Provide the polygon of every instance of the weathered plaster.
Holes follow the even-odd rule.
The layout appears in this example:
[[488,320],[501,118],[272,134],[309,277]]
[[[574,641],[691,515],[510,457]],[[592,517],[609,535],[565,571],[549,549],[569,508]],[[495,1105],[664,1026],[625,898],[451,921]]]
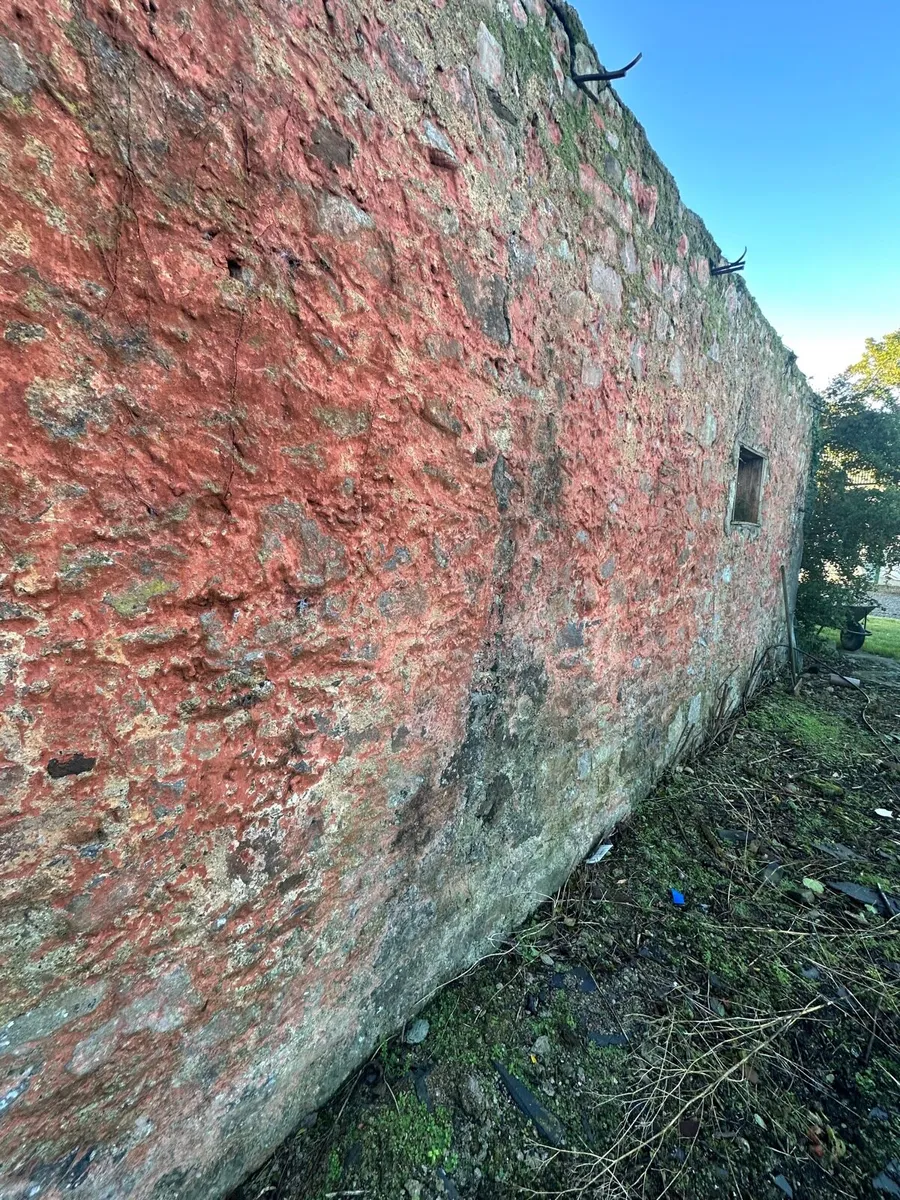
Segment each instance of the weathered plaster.
[[[543,3],[238,0],[8,0],[0,12],[0,267],[2,274],[0,777],[5,791],[0,829],[0,1196],[217,1197],[250,1169],[432,990],[552,891],[586,848],[645,792],[690,728],[701,729],[721,687],[736,688],[758,647],[782,639],[778,568],[797,554],[811,417],[808,387],[739,279],[709,276],[718,251],[612,90],[593,103],[567,80],[567,39]],[[726,522],[739,443],[767,454],[763,523],[751,538]]]

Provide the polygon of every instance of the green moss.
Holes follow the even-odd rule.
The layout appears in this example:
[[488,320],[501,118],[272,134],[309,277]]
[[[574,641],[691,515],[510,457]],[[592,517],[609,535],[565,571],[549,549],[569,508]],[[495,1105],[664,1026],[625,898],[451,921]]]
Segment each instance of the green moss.
[[329,1185],[335,1185],[339,1182],[341,1175],[341,1164],[339,1155],[336,1149],[332,1148],[328,1156],[326,1171],[326,1183]]
[[806,777],[806,781],[810,788],[826,798],[834,798],[842,796],[845,790],[839,785],[828,780],[824,780],[817,776],[812,775]]
[[532,1042],[543,1035],[559,1043],[567,1032],[573,1031],[578,1027],[568,995],[564,990],[558,990],[552,993],[548,1014],[528,1021],[529,1036],[528,1040]]
[[423,1014],[430,1024],[429,1050],[439,1059],[452,1056],[457,1061],[465,1063],[478,1063],[481,1052],[481,1037],[477,1029],[465,1019],[465,1014],[460,1013],[461,991],[447,990],[436,997]]
[[581,162],[588,157],[584,144],[585,135],[593,128],[589,106],[592,102],[579,92],[578,97],[570,102],[563,102],[555,108],[554,115],[562,135],[560,143],[556,150],[568,170],[577,176]]
[[[554,78],[551,44],[548,27],[540,22],[530,21],[525,29],[519,29],[511,21],[498,22],[494,29],[503,46],[507,73],[518,78],[521,92],[525,90],[529,79],[535,74],[542,81]],[[552,117],[560,129],[561,140],[558,145],[551,140],[542,121],[539,135],[542,145],[549,157],[558,156],[569,171],[577,175],[579,164],[591,155],[582,140],[586,133],[596,130],[591,119],[592,102],[580,90],[574,99],[561,98],[552,111]],[[582,39],[588,41],[576,16],[575,22]],[[564,74],[568,75],[569,62],[568,58],[561,64]],[[580,199],[580,193],[574,193],[575,200]]]
[[409,1092],[403,1092],[396,1095],[394,1102],[383,1106],[368,1123],[363,1134],[363,1160],[389,1167],[394,1173],[409,1172],[418,1167],[440,1165],[448,1159],[452,1140],[452,1122],[447,1108],[438,1105],[432,1113]]
[[171,592],[177,590],[177,585],[159,578],[155,578],[134,585],[126,591],[118,594],[109,594],[104,598],[106,603],[110,604],[120,616],[129,619],[146,612],[152,599]]
[[512,1070],[524,1061],[520,1045],[522,1029],[518,1027],[502,998],[497,995],[490,980],[485,975],[478,986],[471,986],[466,990],[448,989],[435,998],[422,1014],[429,1022],[430,1030],[427,1046],[430,1055],[439,1061],[450,1061],[477,1066],[498,1058]]
[[501,21],[495,30],[499,35],[503,48],[507,72],[514,73],[518,76],[520,85],[524,86],[533,73],[543,78],[552,73],[550,37],[547,27],[540,22],[530,21],[525,29],[520,30],[508,21]]
[[0,104],[0,110],[5,111],[11,115],[21,117],[33,115],[35,109],[29,97],[10,94],[5,96]]
[[778,736],[808,750],[826,762],[842,762],[853,749],[851,732],[846,724],[832,718],[821,711],[817,711],[805,702],[792,696],[772,694],[748,715],[748,724],[754,729]]

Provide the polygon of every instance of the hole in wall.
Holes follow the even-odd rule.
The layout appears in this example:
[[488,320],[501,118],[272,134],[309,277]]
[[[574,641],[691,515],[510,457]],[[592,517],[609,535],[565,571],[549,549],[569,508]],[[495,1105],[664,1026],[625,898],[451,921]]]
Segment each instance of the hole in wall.
[[739,524],[759,524],[765,457],[742,445],[740,449],[731,522]]

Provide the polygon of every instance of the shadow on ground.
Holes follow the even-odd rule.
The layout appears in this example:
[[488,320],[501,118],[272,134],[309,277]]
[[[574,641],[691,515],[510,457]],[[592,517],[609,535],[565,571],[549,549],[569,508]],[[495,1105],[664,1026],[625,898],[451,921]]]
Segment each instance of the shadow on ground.
[[748,713],[720,730],[716,745],[663,780],[600,863],[579,867],[562,891],[492,956],[442,992],[240,1191],[235,1200],[322,1200],[348,1196],[390,1200],[496,1200],[531,1193],[604,1197],[828,1200],[900,1196],[900,1021],[900,696],[873,684],[864,725],[860,692],[829,685],[827,673],[805,678],[797,696],[776,685],[760,695]]

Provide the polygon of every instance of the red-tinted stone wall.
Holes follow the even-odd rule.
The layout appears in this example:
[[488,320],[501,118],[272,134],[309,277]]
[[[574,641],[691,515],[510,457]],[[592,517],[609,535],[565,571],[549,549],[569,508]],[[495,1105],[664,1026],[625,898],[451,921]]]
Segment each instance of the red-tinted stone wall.
[[[4,0],[0,6],[0,388],[0,782],[0,1196],[216,1197],[248,1171],[432,990],[553,889],[597,836],[638,799],[727,688],[737,689],[758,647],[782,640],[778,569],[796,559],[812,412],[806,384],[739,279],[709,277],[719,252],[611,90],[592,101],[569,82],[566,34],[541,0],[497,6],[424,0]],[[731,527],[729,513],[740,443],[767,455],[760,528]]]

